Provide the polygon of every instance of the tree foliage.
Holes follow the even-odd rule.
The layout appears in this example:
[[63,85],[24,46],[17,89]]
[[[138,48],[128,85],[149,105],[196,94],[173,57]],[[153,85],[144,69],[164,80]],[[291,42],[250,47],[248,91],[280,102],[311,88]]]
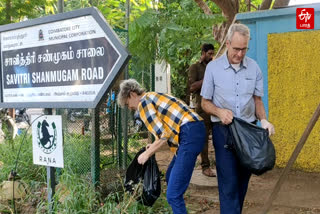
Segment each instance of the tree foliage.
[[40,17],[53,11],[54,6],[55,2],[54,0],[24,0],[26,1],[18,0],[0,0],[0,25],[18,22],[28,19],[32,19],[35,18]]
[[206,43],[215,43],[211,33],[211,29],[213,24],[222,22],[224,20],[221,14],[205,15],[201,10],[193,1],[185,0],[180,0],[176,1],[164,1],[158,5],[158,9],[148,9],[138,18],[131,23],[129,28],[130,42],[129,48],[131,53],[137,57],[142,70],[147,65],[155,62],[155,60],[164,60],[171,65],[172,88],[173,94],[183,99],[185,95],[186,87],[186,70],[190,64],[199,58],[201,44]]
[[[100,2],[97,6],[98,8],[104,15],[109,24],[116,28],[125,29],[126,20],[125,16],[126,10],[126,0],[107,0]],[[142,0],[130,0],[130,20],[132,21],[136,18],[140,16],[147,8],[151,7],[151,5],[150,1]]]
[[[65,2],[65,12],[74,10],[93,6],[98,8],[105,18],[110,25],[114,28],[125,29],[125,24],[127,23],[125,15],[126,11],[126,0],[69,0]],[[133,20],[141,15],[147,8],[151,7],[151,2],[144,0],[130,0],[130,20]]]

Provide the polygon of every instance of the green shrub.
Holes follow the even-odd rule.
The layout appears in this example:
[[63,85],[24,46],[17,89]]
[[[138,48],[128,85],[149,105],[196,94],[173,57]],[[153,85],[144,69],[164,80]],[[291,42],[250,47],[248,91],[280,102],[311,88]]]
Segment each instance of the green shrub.
[[[59,183],[56,188],[56,192],[53,198],[53,203],[52,207],[55,213],[62,213],[66,214],[70,213],[95,213],[98,207],[97,207],[99,203],[98,199],[99,193],[95,191],[90,184],[90,181],[81,177],[78,175],[65,172],[60,176]],[[37,209],[39,213],[48,213],[49,205],[47,201],[43,200],[43,201],[39,203]]]
[[[120,191],[111,193],[103,199],[101,198],[101,194],[93,188],[88,179],[74,174],[65,173],[60,177],[60,182],[57,188],[57,191],[54,197],[53,210],[57,213],[71,214],[76,213],[89,214],[93,213],[100,214],[126,214],[124,213],[131,214],[166,213],[172,213],[171,209],[168,204],[163,193],[152,207],[147,207],[143,205],[136,200],[138,198],[139,190],[136,191],[133,195],[126,193],[123,189]],[[38,204],[38,213],[46,213],[48,210],[48,204],[45,200]],[[123,180],[119,177],[120,182]]]
[[[33,164],[32,147],[32,135],[23,133],[18,136],[11,142],[6,141],[0,145],[0,160],[2,161],[2,165],[0,168],[0,182],[7,180],[9,175],[10,171],[15,169],[16,162],[17,160],[17,170],[16,170],[18,174],[25,182],[36,181],[44,182],[46,179],[46,171],[45,167],[39,166]],[[21,148],[20,153],[19,153],[20,146]],[[18,158],[18,153],[20,154]]]
[[91,137],[78,134],[65,134],[64,139],[64,161],[65,169],[69,171],[71,171],[76,174],[86,174],[90,172],[91,164],[91,155],[90,157],[91,151]]
[[[131,195],[131,194],[124,192],[118,192],[110,194],[108,196],[101,205],[102,205],[98,211],[97,213],[100,214],[151,214],[155,213],[164,214],[168,214],[172,213],[171,209],[168,203],[167,202],[164,194],[161,194],[160,196],[152,207],[148,207],[143,205],[139,202],[138,203],[137,199],[139,196],[139,188],[137,188],[138,190]],[[139,187],[142,188],[142,186]]]

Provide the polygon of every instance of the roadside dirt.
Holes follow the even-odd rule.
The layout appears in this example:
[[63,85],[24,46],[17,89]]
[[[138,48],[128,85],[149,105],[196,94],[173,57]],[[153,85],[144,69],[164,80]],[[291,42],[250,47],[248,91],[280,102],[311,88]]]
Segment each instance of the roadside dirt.
[[[280,190],[277,197],[274,201],[272,206],[268,213],[269,214],[320,214],[320,173],[310,173],[301,171],[291,170],[286,180]],[[273,189],[281,174],[283,169],[276,168],[271,171],[266,173],[261,176],[252,176],[245,201],[243,212],[243,214],[260,214],[264,204],[268,199]],[[209,214],[220,213],[219,206],[218,188],[216,184],[210,186],[198,184],[200,185],[190,185],[185,195],[185,198],[189,213],[199,213]],[[161,171],[165,172],[167,167],[171,160],[173,155],[165,146],[156,155],[157,162]],[[209,147],[209,157],[213,163],[214,152],[211,144]],[[199,173],[194,173],[194,176],[203,176],[204,182],[208,178]],[[198,158],[196,169],[200,170],[200,158]],[[163,185],[165,188],[165,183]]]

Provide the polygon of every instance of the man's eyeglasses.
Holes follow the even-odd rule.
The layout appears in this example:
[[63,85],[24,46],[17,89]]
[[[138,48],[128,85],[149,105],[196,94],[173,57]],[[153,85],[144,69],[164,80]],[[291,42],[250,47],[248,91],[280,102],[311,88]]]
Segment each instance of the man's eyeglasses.
[[247,48],[236,48],[232,47],[233,50],[237,53],[239,53],[241,50],[244,54],[245,53],[250,49],[246,47]]

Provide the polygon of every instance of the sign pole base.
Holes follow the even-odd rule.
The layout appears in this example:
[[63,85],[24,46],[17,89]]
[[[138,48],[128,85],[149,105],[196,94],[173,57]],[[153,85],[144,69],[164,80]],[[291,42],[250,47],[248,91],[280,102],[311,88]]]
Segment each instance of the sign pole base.
[[47,167],[47,183],[48,199],[49,209],[49,213],[53,213],[53,197],[55,193],[56,180],[55,179],[55,168],[53,167]]

